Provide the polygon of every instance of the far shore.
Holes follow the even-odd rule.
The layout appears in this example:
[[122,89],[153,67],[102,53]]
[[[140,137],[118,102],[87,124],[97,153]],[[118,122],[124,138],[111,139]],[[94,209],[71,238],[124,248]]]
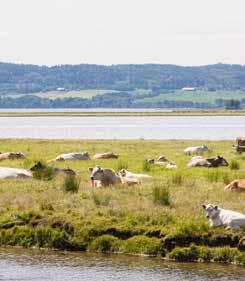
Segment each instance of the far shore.
[[146,110],[147,111],[140,111],[130,112],[126,111],[118,112],[113,111],[103,112],[104,111],[98,112],[79,112],[81,111],[73,112],[55,112],[57,111],[49,112],[38,112],[34,109],[30,112],[0,112],[0,117],[111,117],[109,116],[116,117],[120,117],[135,116],[139,117],[150,116],[245,116],[245,110],[175,110],[167,112],[168,111],[154,111],[150,112]]

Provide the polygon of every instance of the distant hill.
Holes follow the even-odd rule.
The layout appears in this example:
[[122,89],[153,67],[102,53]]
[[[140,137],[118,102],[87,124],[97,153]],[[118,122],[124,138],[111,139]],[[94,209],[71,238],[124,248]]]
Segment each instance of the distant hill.
[[149,89],[153,91],[166,90],[173,90],[180,89],[184,87],[193,87],[212,91],[219,90],[245,90],[245,66],[239,65],[218,64],[196,67],[185,67],[173,65],[146,64],[140,65],[117,65],[107,66],[83,64],[77,65],[63,65],[50,67],[44,66],[6,63],[0,63],[0,94],[13,93],[27,93],[52,91],[58,88],[70,91],[88,89],[107,89],[121,91],[131,91],[137,89]]

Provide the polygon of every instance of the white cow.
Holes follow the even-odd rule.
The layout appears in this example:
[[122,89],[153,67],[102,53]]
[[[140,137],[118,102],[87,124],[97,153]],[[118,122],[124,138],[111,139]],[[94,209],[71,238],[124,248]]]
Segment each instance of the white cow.
[[88,152],[74,152],[70,153],[62,154],[58,156],[54,159],[48,161],[48,162],[57,161],[75,160],[88,160],[90,159],[89,154]]
[[210,226],[215,227],[222,226],[222,225],[226,226],[226,229],[239,229],[239,228],[244,226],[245,228],[245,215],[241,213],[233,211],[220,208],[217,206],[210,204],[206,205],[202,205],[203,208],[206,212],[206,216],[209,220],[210,222]]
[[119,171],[119,175],[122,177],[132,178],[141,179],[148,179],[152,178],[152,177],[146,174],[133,173],[126,170],[126,169],[122,169]]
[[31,178],[32,176],[32,174],[26,170],[17,168],[1,167],[0,168],[0,179],[17,178]]
[[166,166],[167,169],[176,169],[177,167],[177,165],[173,162],[169,161],[171,162],[168,162],[168,164]]
[[185,153],[189,154],[201,152],[208,151],[208,147],[204,145],[200,145],[202,146],[197,146],[189,147],[184,150]]

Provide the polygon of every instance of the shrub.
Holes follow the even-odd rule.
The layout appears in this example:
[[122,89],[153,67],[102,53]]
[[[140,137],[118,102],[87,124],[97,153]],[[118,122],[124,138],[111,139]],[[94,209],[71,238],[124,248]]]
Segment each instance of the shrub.
[[230,164],[230,169],[232,170],[236,170],[240,169],[240,165],[238,161],[233,159]]
[[106,253],[107,252],[113,252],[118,251],[119,247],[119,239],[111,235],[103,235],[93,240],[89,248],[89,250]]
[[77,177],[70,176],[66,176],[68,177],[65,177],[63,184],[63,190],[66,192],[77,192],[79,188],[80,183],[79,182],[76,178]]
[[156,238],[151,238],[144,236],[139,236],[141,235],[137,236],[133,236],[127,240],[125,240],[121,247],[121,249],[124,253],[137,254],[155,255],[160,254],[164,257],[165,253],[164,249],[161,249],[161,247],[160,240]]
[[153,187],[153,193],[152,191],[153,198],[153,202],[156,204],[164,205],[165,206],[169,206],[171,202],[170,201],[170,194],[168,188],[167,188],[163,186],[159,186],[157,185]]

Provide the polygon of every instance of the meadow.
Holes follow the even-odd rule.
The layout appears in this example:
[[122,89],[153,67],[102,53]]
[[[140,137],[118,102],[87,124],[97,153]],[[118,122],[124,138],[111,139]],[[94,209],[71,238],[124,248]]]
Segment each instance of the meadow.
[[[230,162],[230,167],[208,168],[187,168],[186,165],[191,157],[182,153],[185,147],[203,144],[203,141],[162,141],[130,140],[126,141],[112,140],[27,140],[1,139],[0,144],[0,152],[15,151],[22,151],[26,156],[26,160],[7,160],[0,163],[3,167],[19,167],[28,169],[38,160],[46,161],[53,158],[62,153],[80,151],[88,151],[91,156],[97,153],[112,151],[120,155],[119,159],[113,160],[95,160],[54,163],[55,167],[69,167],[77,173],[76,181],[70,181],[62,176],[52,177],[44,177],[40,179],[9,179],[0,181],[0,246],[16,246],[50,248],[81,251],[106,252],[160,256],[181,261],[194,261],[198,260],[207,261],[245,263],[245,253],[237,249],[238,242],[244,235],[244,230],[236,231],[226,230],[222,227],[211,229],[202,209],[201,204],[212,203],[224,208],[230,209],[245,213],[245,193],[225,192],[224,187],[227,183],[237,178],[245,178],[245,155],[236,154],[232,145],[233,141],[204,141],[210,150],[204,153],[204,157],[223,155]],[[141,185],[128,187],[124,186],[119,186],[104,188],[92,188],[88,168],[97,165],[108,168],[112,168],[117,171],[124,168],[134,172],[142,172],[153,176],[152,180],[143,181]],[[149,158],[156,158],[162,154],[168,159],[174,161],[179,167],[175,170],[168,170],[164,167],[145,164],[144,159]]]

